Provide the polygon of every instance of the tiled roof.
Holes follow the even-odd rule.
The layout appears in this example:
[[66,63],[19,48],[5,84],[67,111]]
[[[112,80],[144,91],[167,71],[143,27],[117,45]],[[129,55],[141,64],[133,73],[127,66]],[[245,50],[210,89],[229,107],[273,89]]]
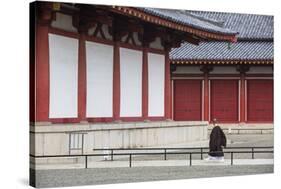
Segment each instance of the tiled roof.
[[267,59],[273,59],[273,42],[249,41],[241,41],[236,43],[218,42],[201,42],[198,46],[188,43],[184,43],[180,48],[172,49],[170,53],[170,59],[175,60],[200,60],[204,59],[213,60],[224,60],[239,59],[243,60],[248,59],[248,60]]
[[224,27],[234,30],[239,32],[238,38],[255,39],[272,39],[273,37],[273,24],[274,20],[273,16],[259,15],[253,14],[249,14],[227,13],[218,12],[200,11],[186,11],[187,16],[188,15],[193,14],[198,16],[202,16],[209,19],[213,19],[218,21],[224,23]]
[[273,44],[273,16],[269,16],[248,14],[226,13],[215,12],[195,11],[185,11],[187,15],[193,14],[211,19],[220,23],[226,27],[239,32],[238,38],[238,42],[231,44],[224,42],[217,41],[201,42],[198,46],[187,43],[182,44],[182,46],[176,49],[172,49],[170,53],[170,58],[173,60],[256,60],[260,60],[273,59],[273,53],[274,49]]
[[167,9],[147,8],[136,8],[148,14],[149,14],[163,18],[174,22],[188,26],[210,32],[215,33],[227,35],[231,35],[236,34],[238,33],[234,30],[229,29],[225,27],[221,27],[219,23],[219,22],[216,21],[212,19],[204,18],[201,16],[196,15],[183,11],[179,10]]

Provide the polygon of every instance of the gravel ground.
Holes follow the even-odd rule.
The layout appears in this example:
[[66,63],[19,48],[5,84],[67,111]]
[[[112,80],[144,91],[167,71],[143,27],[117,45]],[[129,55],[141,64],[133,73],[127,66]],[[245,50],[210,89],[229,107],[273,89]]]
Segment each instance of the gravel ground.
[[181,179],[200,178],[209,177],[230,176],[258,174],[273,173],[273,165],[261,165],[241,166],[237,166],[212,166],[176,167],[146,167],[124,168],[105,168],[93,169],[49,170],[42,170],[36,171],[36,187],[54,187],[69,186],[86,185],[109,184],[115,183],[138,182],[148,181],[169,180]]

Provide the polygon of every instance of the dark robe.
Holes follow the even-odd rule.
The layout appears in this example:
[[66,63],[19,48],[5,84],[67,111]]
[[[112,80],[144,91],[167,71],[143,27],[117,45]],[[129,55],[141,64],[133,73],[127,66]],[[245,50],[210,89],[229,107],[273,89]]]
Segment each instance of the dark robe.
[[210,150],[209,155],[212,156],[220,157],[224,156],[223,149],[222,151],[222,146],[226,147],[226,144],[227,140],[225,135],[221,128],[219,126],[215,126],[212,130],[211,135],[210,133],[209,150]]

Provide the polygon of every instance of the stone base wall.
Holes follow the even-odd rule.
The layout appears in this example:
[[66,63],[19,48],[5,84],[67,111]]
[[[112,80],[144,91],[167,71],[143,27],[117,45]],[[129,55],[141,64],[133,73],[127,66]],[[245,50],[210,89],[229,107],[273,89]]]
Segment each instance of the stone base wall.
[[[37,156],[52,155],[85,154],[92,154],[94,148],[124,148],[147,147],[163,146],[180,143],[197,142],[207,140],[207,122],[186,122],[166,121],[164,122],[146,122],[124,123],[98,124],[91,124],[87,123],[83,124],[52,124],[44,123],[31,126],[30,131],[30,153]],[[70,132],[75,135],[70,136]],[[82,140],[82,134],[84,139]]]

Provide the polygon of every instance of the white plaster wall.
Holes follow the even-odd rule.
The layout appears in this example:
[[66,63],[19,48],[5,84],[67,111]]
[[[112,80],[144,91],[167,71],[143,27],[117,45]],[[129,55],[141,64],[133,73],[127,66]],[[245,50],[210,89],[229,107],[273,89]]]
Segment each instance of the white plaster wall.
[[240,73],[236,70],[236,66],[214,66],[212,72],[211,70],[210,74],[238,74]]
[[161,43],[161,38],[160,37],[156,37],[155,39],[156,40],[151,43],[150,43],[149,47],[150,45],[150,48],[160,49],[163,50],[164,48]]
[[66,14],[58,13],[57,11],[56,16],[56,20],[52,21],[51,26],[55,28],[63,29],[64,30],[73,32],[77,32],[77,30],[72,24],[72,16]]
[[164,116],[164,96],[165,76],[165,56],[163,55],[148,53],[148,115],[151,116]]
[[248,72],[246,73],[255,74],[257,73],[262,74],[272,74],[273,72],[273,70],[271,66],[251,66]]
[[[137,46],[141,46],[142,44],[140,40],[139,42],[138,33],[137,32],[133,32],[133,38]],[[120,41],[125,42],[128,36],[128,34],[127,34],[120,39],[122,40]],[[133,45],[132,40],[129,40],[128,43]]]
[[71,118],[77,117],[77,112],[78,74],[78,40],[73,38],[61,36],[59,35],[49,34],[49,39],[50,75],[50,99],[49,118]]
[[87,77],[87,94],[86,115],[88,117],[112,117],[113,113],[112,107],[113,91],[113,46],[102,44],[86,41],[86,57],[87,67],[86,65],[87,71],[86,73]]
[[141,51],[133,50],[125,48],[120,48],[120,96],[121,94],[120,101],[120,116],[123,117],[138,117],[142,115],[142,53]]
[[97,25],[94,26],[88,29],[88,35],[91,35],[89,36],[93,35],[96,29]]
[[128,36],[128,34],[127,34],[125,35],[121,38],[122,43],[123,42],[125,42]]
[[103,23],[102,28],[103,32],[106,38],[107,39],[112,40],[112,37],[109,33],[109,26],[104,24]]
[[139,42],[138,33],[137,32],[133,32],[133,37],[135,41],[136,45],[141,46],[142,44],[140,40]]
[[181,74],[188,73],[193,74],[195,73],[200,74],[204,73],[200,71],[200,66],[177,66],[176,69],[177,70],[172,73],[175,73],[179,74],[183,73]]

